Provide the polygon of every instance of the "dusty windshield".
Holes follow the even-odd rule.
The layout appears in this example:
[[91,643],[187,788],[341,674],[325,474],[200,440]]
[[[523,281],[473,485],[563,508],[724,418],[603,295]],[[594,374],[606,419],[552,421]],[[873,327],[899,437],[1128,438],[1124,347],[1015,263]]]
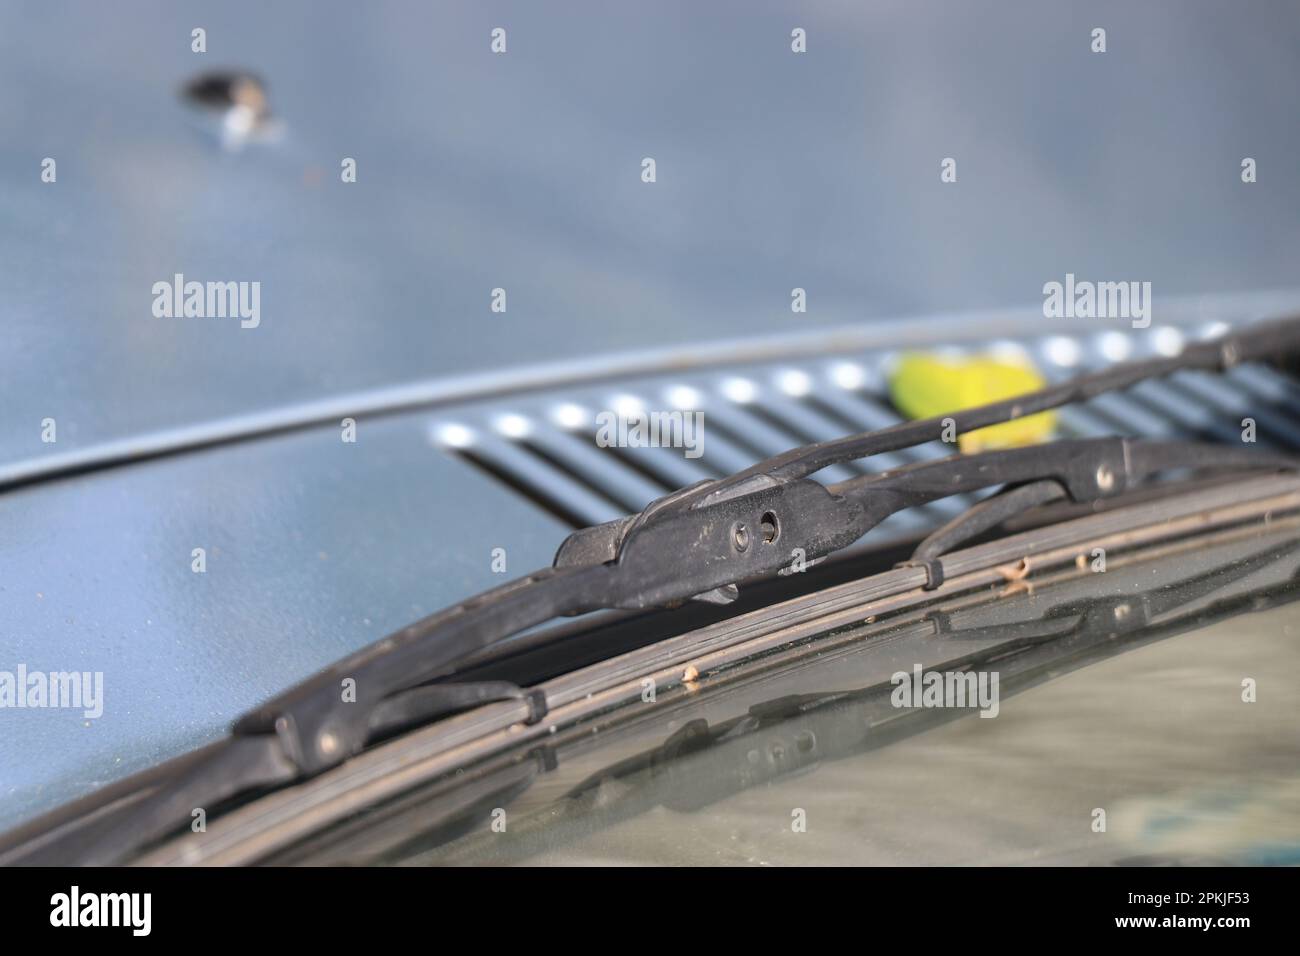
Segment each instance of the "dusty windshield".
[[1014,581],[891,620],[864,621],[747,664],[727,682],[701,681],[679,698],[639,712],[608,715],[483,775],[378,812],[348,833],[299,849],[306,857],[423,863],[630,864],[761,864],[1293,863],[1300,859],[1300,792],[1293,715],[1300,698],[1294,600],[1300,551],[1295,528],[1275,527],[1264,535],[1255,528],[1114,560],[1103,574],[1082,565],[1032,583]]

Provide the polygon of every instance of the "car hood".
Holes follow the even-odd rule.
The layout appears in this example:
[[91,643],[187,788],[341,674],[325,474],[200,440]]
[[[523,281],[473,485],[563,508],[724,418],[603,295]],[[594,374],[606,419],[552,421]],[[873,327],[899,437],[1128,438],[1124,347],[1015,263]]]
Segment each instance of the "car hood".
[[[48,454],[40,423],[55,419],[60,451],[400,383],[607,353],[1034,302],[1048,280],[1149,280],[1156,298],[1289,287],[1300,249],[1300,180],[1267,172],[1247,188],[1238,177],[1239,152],[1300,153],[1300,129],[1277,123],[1300,80],[1294,21],[1264,30],[1211,3],[1191,18],[1181,2],[1112,9],[1111,32],[1130,37],[1098,67],[1083,30],[1076,57],[1024,38],[1078,28],[1067,14],[1028,0],[932,16],[910,4],[834,5],[803,13],[812,45],[806,58],[789,54],[789,14],[755,9],[742,18],[687,3],[588,10],[575,20],[524,4],[498,13],[459,7],[341,6],[322,17],[313,4],[235,2],[200,11],[164,1],[117,9],[12,8],[1,13],[0,156],[6,273],[0,463]],[[228,67],[252,70],[264,78],[278,133],[236,151],[221,149],[210,121],[182,104],[177,91],[198,72]],[[153,316],[153,286],[180,274],[192,281],[260,282],[260,323]],[[489,31],[508,27],[508,54],[490,54]],[[939,162],[958,159],[958,183],[940,184]],[[207,53],[191,52],[191,29],[207,30]],[[657,160],[657,182],[641,182],[642,158]],[[808,312],[791,312],[793,288],[806,289]],[[57,160],[57,182],[41,182],[40,162]],[[357,182],[341,182],[343,159],[357,161]],[[493,289],[506,290],[506,312],[491,311]]]

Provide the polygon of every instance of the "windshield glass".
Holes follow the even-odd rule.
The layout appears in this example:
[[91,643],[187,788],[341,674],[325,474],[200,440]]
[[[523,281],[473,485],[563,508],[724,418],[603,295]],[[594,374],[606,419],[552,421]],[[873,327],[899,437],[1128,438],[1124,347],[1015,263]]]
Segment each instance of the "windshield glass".
[[687,684],[683,692],[590,721],[545,746],[423,789],[292,850],[283,859],[334,862],[744,864],[1294,863],[1300,860],[1300,792],[1293,715],[1300,699],[1294,600],[1300,551],[1295,527],[1275,524],[1266,536],[1252,528],[1112,559],[1102,573],[1095,559],[1052,576],[1016,580],[887,620],[865,620]]

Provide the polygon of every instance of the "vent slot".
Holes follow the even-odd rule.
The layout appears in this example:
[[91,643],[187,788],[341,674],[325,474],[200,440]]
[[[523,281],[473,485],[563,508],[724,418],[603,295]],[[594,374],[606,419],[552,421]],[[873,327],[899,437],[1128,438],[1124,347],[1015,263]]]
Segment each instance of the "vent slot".
[[553,517],[575,529],[604,521],[601,508],[584,508],[582,502],[562,489],[537,480],[537,473],[530,469],[509,468],[474,449],[463,448],[451,450],[455,455],[490,477],[516,492]]
[[[554,469],[565,474],[611,504],[621,513],[628,513],[638,510],[657,495],[657,490],[648,490],[648,485],[644,482],[637,483],[644,493],[639,494],[624,481],[610,480],[610,475],[593,475],[590,461],[580,462],[575,460],[576,456],[566,456],[556,446],[546,447],[534,439],[525,439],[520,442],[521,447]],[[594,452],[599,451],[593,443],[591,448]]]

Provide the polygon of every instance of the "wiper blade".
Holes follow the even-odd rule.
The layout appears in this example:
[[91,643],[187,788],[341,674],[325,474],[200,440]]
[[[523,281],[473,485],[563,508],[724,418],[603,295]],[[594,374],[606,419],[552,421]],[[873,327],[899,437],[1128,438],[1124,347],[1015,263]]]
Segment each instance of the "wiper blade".
[[[1077,503],[1112,497],[1161,472],[1206,467],[1296,469],[1296,459],[1226,446],[1113,438],[1075,440],[929,461],[824,487],[809,476],[827,466],[941,439],[945,430],[961,433],[1030,415],[1182,369],[1215,369],[1300,349],[1300,320],[1256,325],[1213,342],[1190,346],[1178,357],[1127,364],[1004,402],[795,449],[724,479],[700,483],[657,500],[637,515],[574,532],[561,546],[552,566],[434,614],[348,656],[236,721],[224,764],[201,762],[187,765],[178,779],[133,802],[128,825],[111,815],[96,823],[101,836],[86,854],[107,861],[187,818],[174,812],[182,803],[191,807],[313,775],[340,764],[384,733],[488,700],[524,695],[520,688],[461,686],[459,690],[429,691],[428,684],[453,672],[457,664],[539,623],[596,610],[671,607],[693,598],[723,602],[734,599],[739,583],[780,573],[790,566],[795,548],[808,563],[850,546],[891,514],[961,492],[1050,481]],[[545,701],[529,699],[532,720],[545,716]],[[959,540],[968,529],[952,529],[944,541]],[[345,700],[344,681],[356,695]]]
[[[557,617],[608,608],[637,609],[670,606],[701,595],[725,601],[739,582],[776,574],[790,565],[796,547],[809,562],[848,547],[893,513],[956,494],[1051,478],[1077,503],[1119,495],[1151,475],[1176,469],[1229,468],[1296,469],[1300,463],[1286,456],[1191,442],[1152,442],[1134,439],[1106,438],[1076,440],[927,461],[825,487],[808,477],[768,483],[718,500],[707,495],[690,508],[677,507],[667,498],[633,518],[576,532],[561,546],[554,566],[412,625],[346,659],[238,721],[237,735],[274,735],[291,761],[306,775],[324,770],[363,748],[369,737],[369,712],[394,696],[447,673],[458,661],[527,628]],[[357,703],[341,703],[339,689],[343,680],[355,681]]]

